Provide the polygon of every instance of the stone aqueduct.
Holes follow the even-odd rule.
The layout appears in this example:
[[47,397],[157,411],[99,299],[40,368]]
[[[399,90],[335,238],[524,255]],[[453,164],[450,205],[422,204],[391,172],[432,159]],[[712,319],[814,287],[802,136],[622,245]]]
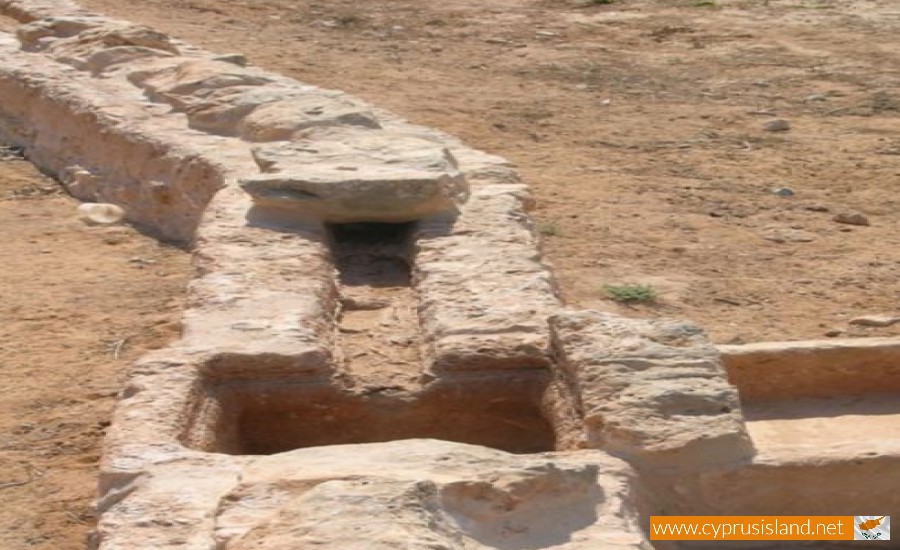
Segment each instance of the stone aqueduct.
[[28,159],[52,174],[79,200],[120,204],[131,222],[163,238],[192,244],[196,266],[180,341],[133,364],[108,436],[100,476],[100,522],[92,543],[103,550],[198,549],[642,549],[675,547],[648,541],[645,518],[651,514],[853,515],[900,508],[900,433],[896,421],[900,374],[900,341],[878,339],[712,346],[700,328],[680,321],[628,319],[599,312],[567,310],[560,302],[527,213],[530,192],[507,162],[345,95],[250,67],[240,54],[216,55],[139,25],[103,17],[65,0],[0,0],[0,13],[20,20],[17,36],[0,34],[0,139],[24,148]]

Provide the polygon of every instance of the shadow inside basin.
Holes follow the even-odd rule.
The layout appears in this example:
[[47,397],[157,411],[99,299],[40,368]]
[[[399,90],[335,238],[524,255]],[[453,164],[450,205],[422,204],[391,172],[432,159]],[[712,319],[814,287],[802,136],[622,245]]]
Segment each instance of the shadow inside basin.
[[432,438],[491,447],[513,453],[535,453],[555,450],[554,430],[543,415],[541,404],[547,378],[542,372],[517,375],[435,383],[417,392],[383,391],[355,392],[328,384],[291,381],[240,382],[208,384],[199,394],[182,440],[186,446],[202,451],[232,454],[264,455],[317,446],[381,442],[414,438]]

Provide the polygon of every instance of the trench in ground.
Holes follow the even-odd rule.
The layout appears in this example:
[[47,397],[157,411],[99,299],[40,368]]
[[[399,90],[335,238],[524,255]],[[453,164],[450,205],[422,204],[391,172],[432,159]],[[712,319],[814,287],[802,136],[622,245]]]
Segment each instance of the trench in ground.
[[197,397],[202,401],[195,404],[193,418],[184,438],[185,444],[197,450],[230,454],[264,455],[317,446],[382,442],[414,438],[431,438],[485,446],[515,453],[534,453],[555,450],[555,435],[543,412],[542,398],[550,377],[544,372],[531,372],[436,382],[416,392],[379,391],[371,392],[354,392],[326,383],[280,380],[246,382],[208,381]]
[[415,292],[411,285],[411,266],[414,254],[414,238],[416,223],[367,223],[333,224],[328,226],[329,243],[340,286],[341,312],[338,318],[337,359],[344,371],[355,377],[376,385],[402,385],[416,379],[421,371],[420,333]]

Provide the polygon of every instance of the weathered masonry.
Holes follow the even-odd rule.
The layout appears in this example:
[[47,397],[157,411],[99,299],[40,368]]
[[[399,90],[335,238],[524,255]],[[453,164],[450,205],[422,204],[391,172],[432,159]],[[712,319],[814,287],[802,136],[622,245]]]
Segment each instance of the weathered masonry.
[[21,21],[16,36],[0,34],[0,139],[24,148],[29,159],[59,178],[71,194],[85,201],[117,203],[146,231],[193,246],[196,266],[180,341],[133,364],[106,443],[100,482],[100,523],[92,543],[104,550],[389,549],[662,549],[676,546],[651,543],[644,531],[649,514],[851,515],[900,507],[900,342],[893,340],[769,343],[715,348],[697,326],[681,321],[629,319],[591,311],[568,311],[560,302],[527,213],[531,198],[514,169],[502,159],[468,148],[450,135],[417,126],[337,91],[324,90],[249,66],[240,54],[215,55],[142,26],[93,14],[66,0],[0,0],[0,12]]

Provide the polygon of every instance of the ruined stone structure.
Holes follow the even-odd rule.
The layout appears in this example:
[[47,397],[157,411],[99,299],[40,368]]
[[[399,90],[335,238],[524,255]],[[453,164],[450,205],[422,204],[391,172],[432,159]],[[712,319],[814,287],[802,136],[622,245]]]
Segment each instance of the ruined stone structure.
[[528,190],[505,160],[468,148],[451,136],[415,125],[344,94],[318,88],[248,66],[240,55],[214,55],[145,27],[92,14],[65,0],[0,0],[1,12],[23,22],[16,36],[0,35],[0,136],[59,179],[78,199],[121,205],[131,222],[166,239],[194,244],[196,269],[180,341],[133,364],[107,440],[100,481],[100,522],[94,542],[101,550],[214,549],[663,549],[675,546],[649,542],[645,529],[649,514],[857,514],[889,511],[900,506],[900,440],[890,393],[900,391],[900,342],[885,340],[713,347],[699,327],[679,321],[627,319],[597,312],[567,312],[557,297],[552,274],[542,262],[530,218]]

